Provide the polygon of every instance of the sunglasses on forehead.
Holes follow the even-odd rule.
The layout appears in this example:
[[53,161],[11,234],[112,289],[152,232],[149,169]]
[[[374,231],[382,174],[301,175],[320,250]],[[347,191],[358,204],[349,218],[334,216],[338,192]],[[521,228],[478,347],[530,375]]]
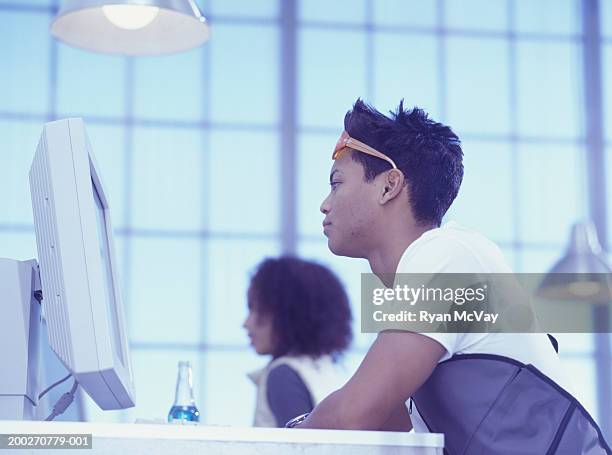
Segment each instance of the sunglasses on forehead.
[[386,155],[367,145],[362,142],[350,137],[346,131],[344,130],[337,142],[332,155],[332,160],[338,159],[342,153],[349,149],[357,151],[382,159],[390,163],[393,169],[398,169],[394,161]]

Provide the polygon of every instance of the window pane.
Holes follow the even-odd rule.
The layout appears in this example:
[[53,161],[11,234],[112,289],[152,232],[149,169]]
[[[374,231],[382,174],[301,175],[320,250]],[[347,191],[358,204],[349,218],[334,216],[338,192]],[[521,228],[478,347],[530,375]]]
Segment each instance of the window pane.
[[138,58],[134,58],[134,114],[138,117],[146,118],[199,121],[203,119],[203,49],[199,47],[193,50],[172,55]]
[[316,29],[303,29],[299,34],[299,52],[298,91],[299,121],[302,126],[313,126],[334,127],[341,131],[344,115],[357,99],[366,95],[365,34],[356,32],[327,31]]
[[19,231],[13,230],[5,230],[0,227],[0,258],[13,259],[21,261],[38,258],[36,239],[33,226]]
[[373,3],[373,14],[375,23],[381,25],[409,26],[430,27],[434,27],[437,22],[436,2],[430,1],[425,2],[416,0],[375,0]]
[[583,178],[584,171],[583,152],[580,148],[562,145],[526,145],[519,145],[518,156],[520,173],[518,183],[519,205],[520,241],[529,243],[538,242],[550,245],[555,244],[561,248],[565,247],[573,223],[584,217],[587,204]]
[[278,241],[270,240],[211,239],[207,244],[206,256],[207,266],[207,282],[204,288],[205,295],[206,315],[204,338],[208,344],[228,344],[247,347],[249,343],[245,330],[242,326],[248,313],[246,296],[251,277],[256,267],[264,258],[278,256],[280,250]]
[[[251,0],[201,0],[197,3],[204,4],[204,7],[200,9],[205,17],[208,13],[217,16],[231,16],[242,17],[265,18],[272,18],[278,15],[279,7],[279,0],[259,0],[255,1]],[[217,26],[215,22],[215,31]]]
[[122,116],[125,112],[125,99],[126,93],[125,74],[126,62],[125,58],[84,51],[62,44],[58,44],[57,62],[58,68],[57,91],[57,108],[60,117],[65,116],[81,116],[85,117],[90,116]]
[[[553,266],[562,256],[565,250],[565,246],[558,246],[560,247],[544,248],[530,248],[528,247],[520,251],[519,256],[521,273],[541,273],[543,274],[549,272]],[[566,236],[569,238],[569,231]]]
[[580,59],[577,45],[567,43],[541,42],[527,42],[519,41],[517,45],[518,85],[518,121],[520,134],[532,136],[565,137],[574,138],[582,135],[581,83],[581,73],[582,63]]
[[[605,153],[606,161],[606,191],[607,197],[606,196],[607,209],[606,207],[607,215],[607,248],[609,252],[612,252],[612,183],[612,148],[607,148]],[[612,110],[611,110],[609,115],[612,115]],[[610,263],[612,263],[612,256],[611,258]]]
[[600,20],[601,34],[606,38],[612,37],[612,2],[608,1],[599,1],[600,13]]
[[[521,33],[525,32],[532,33],[554,33],[571,34],[580,33],[580,23],[581,13],[579,0],[515,0],[516,22],[516,32]],[[606,0],[599,5],[607,3]]]
[[612,45],[608,44],[602,44],[602,89],[604,116],[603,114],[604,128],[604,134],[609,142],[612,137]]
[[497,242],[510,242],[514,239],[513,188],[512,176],[513,164],[510,147],[507,143],[464,141],[462,145],[464,156],[464,178],[456,200],[452,205],[447,215],[447,219],[453,219],[464,225],[477,230],[486,236]]
[[128,195],[126,188],[126,179],[125,126],[109,126],[91,123],[86,123],[86,129],[95,157],[100,169],[104,186],[109,204],[114,228],[125,227],[126,219],[125,207]]
[[342,360],[342,364],[344,367],[349,377],[353,375],[363,360],[367,352],[366,348],[350,351],[345,354]]
[[215,24],[212,37],[209,44],[211,59],[210,63],[211,81],[210,93],[211,119],[215,122],[223,122],[255,124],[274,124],[278,122],[279,88],[279,46],[278,31],[276,27],[219,24]]
[[321,134],[303,134],[299,136],[297,161],[299,174],[297,180],[298,186],[297,190],[298,204],[298,232],[302,235],[316,236],[324,241],[322,226],[324,216],[320,211],[320,205],[330,191],[329,176],[332,165],[331,153],[339,135]]
[[510,106],[508,56],[508,45],[506,40],[474,38],[448,38],[448,53],[447,68],[448,122],[458,132],[461,138],[462,133],[477,133],[508,134],[510,127]]
[[256,396],[256,388],[253,382],[248,378],[247,374],[264,367],[269,358],[259,356],[253,351],[218,351],[212,350],[204,353],[204,373],[205,385],[202,403],[203,415],[203,423],[210,425],[226,425],[247,427],[253,424]]
[[502,244],[498,244],[502,252],[504,257],[510,266],[512,271],[516,273],[520,271],[520,265],[518,259],[519,252],[516,248]]
[[16,6],[14,5],[22,6],[26,8],[29,6],[50,6],[56,2],[56,0],[0,0],[0,6],[5,5]]
[[305,259],[312,260],[328,267],[336,274],[343,284],[348,295],[352,311],[353,322],[352,326],[353,330],[353,342],[351,347],[366,347],[371,344],[376,334],[361,333],[361,273],[372,273],[368,262],[362,259],[342,257],[336,256],[328,250],[327,241],[302,241],[298,246],[299,255]]
[[157,238],[137,238],[131,238],[130,283],[129,301],[126,305],[128,318],[129,336],[131,341],[171,342],[180,343],[198,343],[201,339],[202,327],[200,313],[202,305],[202,294],[201,241],[197,239]]
[[366,19],[366,0],[336,0],[332,2],[324,0],[297,0],[299,4],[299,18],[303,21],[331,22],[336,23],[363,23]]
[[[137,396],[136,409],[132,408],[123,410],[102,410],[89,396],[81,387],[77,391],[77,395],[83,406],[83,420],[86,421],[100,423],[134,423],[135,419],[133,416],[135,411],[139,408],[141,396],[139,390],[136,391]],[[48,379],[55,380],[55,376]],[[134,355],[132,351],[132,360],[133,362]],[[76,401],[75,402],[71,407],[75,407]],[[150,416],[146,419],[151,420]]]
[[589,357],[581,358],[562,358],[562,363],[565,369],[566,374],[571,380],[573,387],[573,394],[586,409],[593,418],[597,419],[597,414],[598,410],[596,381],[595,364],[593,359]]
[[0,29],[4,38],[0,41],[0,52],[3,68],[0,72],[0,111],[47,113],[49,106],[49,100],[50,72],[49,68],[50,42],[51,37],[49,33],[50,16],[46,14],[35,14],[0,10]]
[[278,233],[280,229],[280,180],[281,168],[278,138],[276,134],[264,132],[213,131],[210,134],[210,158],[207,173],[209,178],[206,184],[210,196],[206,207],[210,214],[209,228],[216,232],[267,233]]
[[433,36],[414,35],[390,33],[374,33],[374,64],[371,70],[375,78],[374,96],[376,108],[382,112],[396,109],[400,100],[404,99],[407,107],[417,106],[423,109],[437,119],[439,115],[439,73],[437,65],[437,38]]
[[134,151],[132,161],[132,222],[135,227],[142,228],[189,230],[197,230],[201,228],[202,187],[205,183],[202,178],[203,159],[202,134],[196,130],[191,130],[160,128],[134,128]]
[[29,181],[29,171],[43,128],[43,124],[38,122],[22,122],[6,120],[0,120],[0,196],[0,223],[7,224],[24,224],[31,225],[33,220]]
[[552,334],[557,340],[559,344],[559,352],[562,358],[563,357],[568,354],[574,354],[578,353],[585,354],[589,354],[594,351],[595,339],[595,335],[591,333],[558,333],[560,334]]
[[508,9],[506,0],[446,0],[444,4],[445,22],[445,26],[452,28],[484,30],[507,30],[508,25],[507,14]]

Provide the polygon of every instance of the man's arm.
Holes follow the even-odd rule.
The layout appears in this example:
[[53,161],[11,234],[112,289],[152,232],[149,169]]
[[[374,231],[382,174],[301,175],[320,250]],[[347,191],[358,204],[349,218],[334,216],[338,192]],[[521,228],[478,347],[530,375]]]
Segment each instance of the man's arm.
[[379,334],[352,378],[340,389],[330,395],[317,405],[309,416],[298,428],[313,428],[375,430],[397,428],[397,415],[401,415],[400,405],[405,408],[404,403],[425,381],[431,374],[446,350],[439,343],[423,335],[409,332],[387,331]]
[[404,402],[399,406],[398,406],[391,416],[378,430],[385,431],[406,432],[411,430],[413,427],[408,410]]

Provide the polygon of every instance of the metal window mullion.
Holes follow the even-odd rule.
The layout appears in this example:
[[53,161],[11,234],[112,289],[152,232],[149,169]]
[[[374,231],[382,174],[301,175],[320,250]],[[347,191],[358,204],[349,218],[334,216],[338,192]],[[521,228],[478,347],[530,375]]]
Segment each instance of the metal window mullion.
[[297,247],[297,186],[299,177],[296,164],[297,158],[296,142],[297,118],[297,35],[296,0],[282,0],[280,14],[280,97],[280,168],[281,242],[283,254],[295,254]]
[[[606,202],[605,165],[603,127],[601,47],[599,0],[581,0],[582,14],[584,97],[587,169],[587,179],[590,217],[596,226],[603,249],[607,249]],[[598,423],[608,439],[612,437],[612,382],[611,373],[612,365],[609,330],[610,326],[608,305],[595,305],[594,310],[595,354],[594,358],[595,362],[598,406]]]

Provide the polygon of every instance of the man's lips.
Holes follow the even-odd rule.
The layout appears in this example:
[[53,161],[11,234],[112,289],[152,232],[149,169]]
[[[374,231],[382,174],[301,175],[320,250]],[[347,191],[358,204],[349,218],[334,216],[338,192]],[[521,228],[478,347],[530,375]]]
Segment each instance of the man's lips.
[[328,229],[331,224],[332,223],[328,222],[325,221],[322,223],[323,227],[323,233],[326,234],[327,229]]

